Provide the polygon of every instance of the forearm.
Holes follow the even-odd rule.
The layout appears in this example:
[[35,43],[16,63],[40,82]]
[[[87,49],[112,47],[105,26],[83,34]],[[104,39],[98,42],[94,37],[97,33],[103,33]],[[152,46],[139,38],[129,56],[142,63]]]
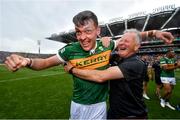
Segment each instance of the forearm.
[[32,61],[30,65],[26,66],[29,68],[35,70],[40,70],[45,69],[51,66],[48,66],[48,65],[45,59],[37,58],[34,59],[31,59],[31,61]]
[[169,67],[164,70],[168,70],[166,71],[177,69],[174,67]]
[[157,31],[158,30],[151,30],[149,31],[142,32],[140,33],[143,41],[144,40],[145,40],[150,37],[151,38],[152,37],[156,37],[155,34]]
[[173,65],[169,66],[171,65],[167,65],[162,67],[164,68],[163,69],[167,71],[176,69],[178,66],[171,66]]
[[72,74],[83,79],[87,80],[102,83],[100,82],[104,82],[108,80],[114,80],[119,79],[124,77],[121,71],[118,66],[114,66],[107,69],[103,70],[85,70],[74,68],[72,70]]
[[103,76],[101,75],[103,75],[100,70],[86,70],[88,69],[84,70],[75,68],[72,70],[72,74],[80,78],[91,81],[98,82],[103,82],[107,80],[103,79]]
[[6,66],[9,70],[14,72],[20,69],[20,68],[27,67],[34,70],[40,70],[54,66],[58,65],[62,63],[57,56],[58,55],[55,55],[51,57],[45,59],[37,58],[33,59],[35,58],[31,59],[33,58],[26,58],[15,54],[11,54],[13,55],[8,56],[5,61],[6,62],[4,62]]
[[31,59],[32,61],[30,65],[28,65],[28,67],[34,70],[40,70],[55,66],[56,66],[62,63],[58,58],[57,56],[54,56],[44,59],[39,58]]

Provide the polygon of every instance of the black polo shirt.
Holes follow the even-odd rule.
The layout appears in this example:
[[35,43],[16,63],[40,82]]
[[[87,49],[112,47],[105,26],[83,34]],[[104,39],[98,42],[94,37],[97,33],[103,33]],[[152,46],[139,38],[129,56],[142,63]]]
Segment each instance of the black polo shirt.
[[131,56],[131,57],[124,59],[121,60],[118,65],[124,76],[124,78],[110,81],[110,99],[109,97],[110,104],[110,108],[108,114],[108,118],[118,119],[119,118],[128,118],[139,117],[139,118],[143,117],[147,115],[147,110],[142,96],[143,90],[143,81],[145,74],[145,66],[143,62],[135,55]]
[[161,70],[160,66],[160,62],[158,61],[157,61],[153,63],[152,67],[154,68],[155,76],[155,80],[156,84],[161,85],[162,83],[160,79]]

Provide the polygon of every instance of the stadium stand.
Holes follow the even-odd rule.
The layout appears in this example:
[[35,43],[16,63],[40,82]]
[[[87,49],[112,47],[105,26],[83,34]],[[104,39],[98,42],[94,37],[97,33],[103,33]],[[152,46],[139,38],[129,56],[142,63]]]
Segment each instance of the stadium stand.
[[[120,38],[123,33],[124,29],[134,28],[138,29],[140,31],[144,31],[156,29],[157,30],[166,31],[170,32],[174,35],[175,39],[173,43],[169,45],[165,45],[162,41],[158,40],[154,41],[154,39],[149,39],[146,41],[142,42],[141,48],[140,49],[139,54],[146,54],[146,53],[150,54],[165,53],[171,46],[175,52],[179,54],[180,52],[180,21],[179,23],[180,17],[180,7],[175,7],[175,5],[167,5],[157,8],[153,9],[152,13],[141,12],[140,14],[135,14],[129,15],[129,19],[125,19],[119,18],[121,19],[116,18],[116,20],[112,20],[108,23],[102,24],[100,25],[101,29],[101,33],[100,36],[102,37],[107,36],[115,38]],[[49,37],[47,37],[47,39],[61,42],[66,43],[68,43],[76,41],[75,31],[72,30],[68,32],[62,32],[58,34],[53,34]]]

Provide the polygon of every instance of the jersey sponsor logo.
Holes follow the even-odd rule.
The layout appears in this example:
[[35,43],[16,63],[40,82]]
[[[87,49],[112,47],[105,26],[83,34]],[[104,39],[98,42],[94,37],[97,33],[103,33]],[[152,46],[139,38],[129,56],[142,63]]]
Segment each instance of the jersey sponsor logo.
[[79,67],[77,68],[90,69],[94,69],[108,65],[109,63],[110,56],[111,50],[109,50],[104,52],[103,52],[99,54],[93,55],[87,58],[83,58],[70,60],[71,64],[74,66]]

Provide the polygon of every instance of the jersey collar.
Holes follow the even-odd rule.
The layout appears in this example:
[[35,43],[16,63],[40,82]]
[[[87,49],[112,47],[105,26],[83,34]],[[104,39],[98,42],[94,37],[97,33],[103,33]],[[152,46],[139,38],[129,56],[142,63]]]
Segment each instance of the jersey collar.
[[95,54],[95,51],[97,47],[97,40],[95,46],[95,47],[89,51],[89,53],[90,55]]

